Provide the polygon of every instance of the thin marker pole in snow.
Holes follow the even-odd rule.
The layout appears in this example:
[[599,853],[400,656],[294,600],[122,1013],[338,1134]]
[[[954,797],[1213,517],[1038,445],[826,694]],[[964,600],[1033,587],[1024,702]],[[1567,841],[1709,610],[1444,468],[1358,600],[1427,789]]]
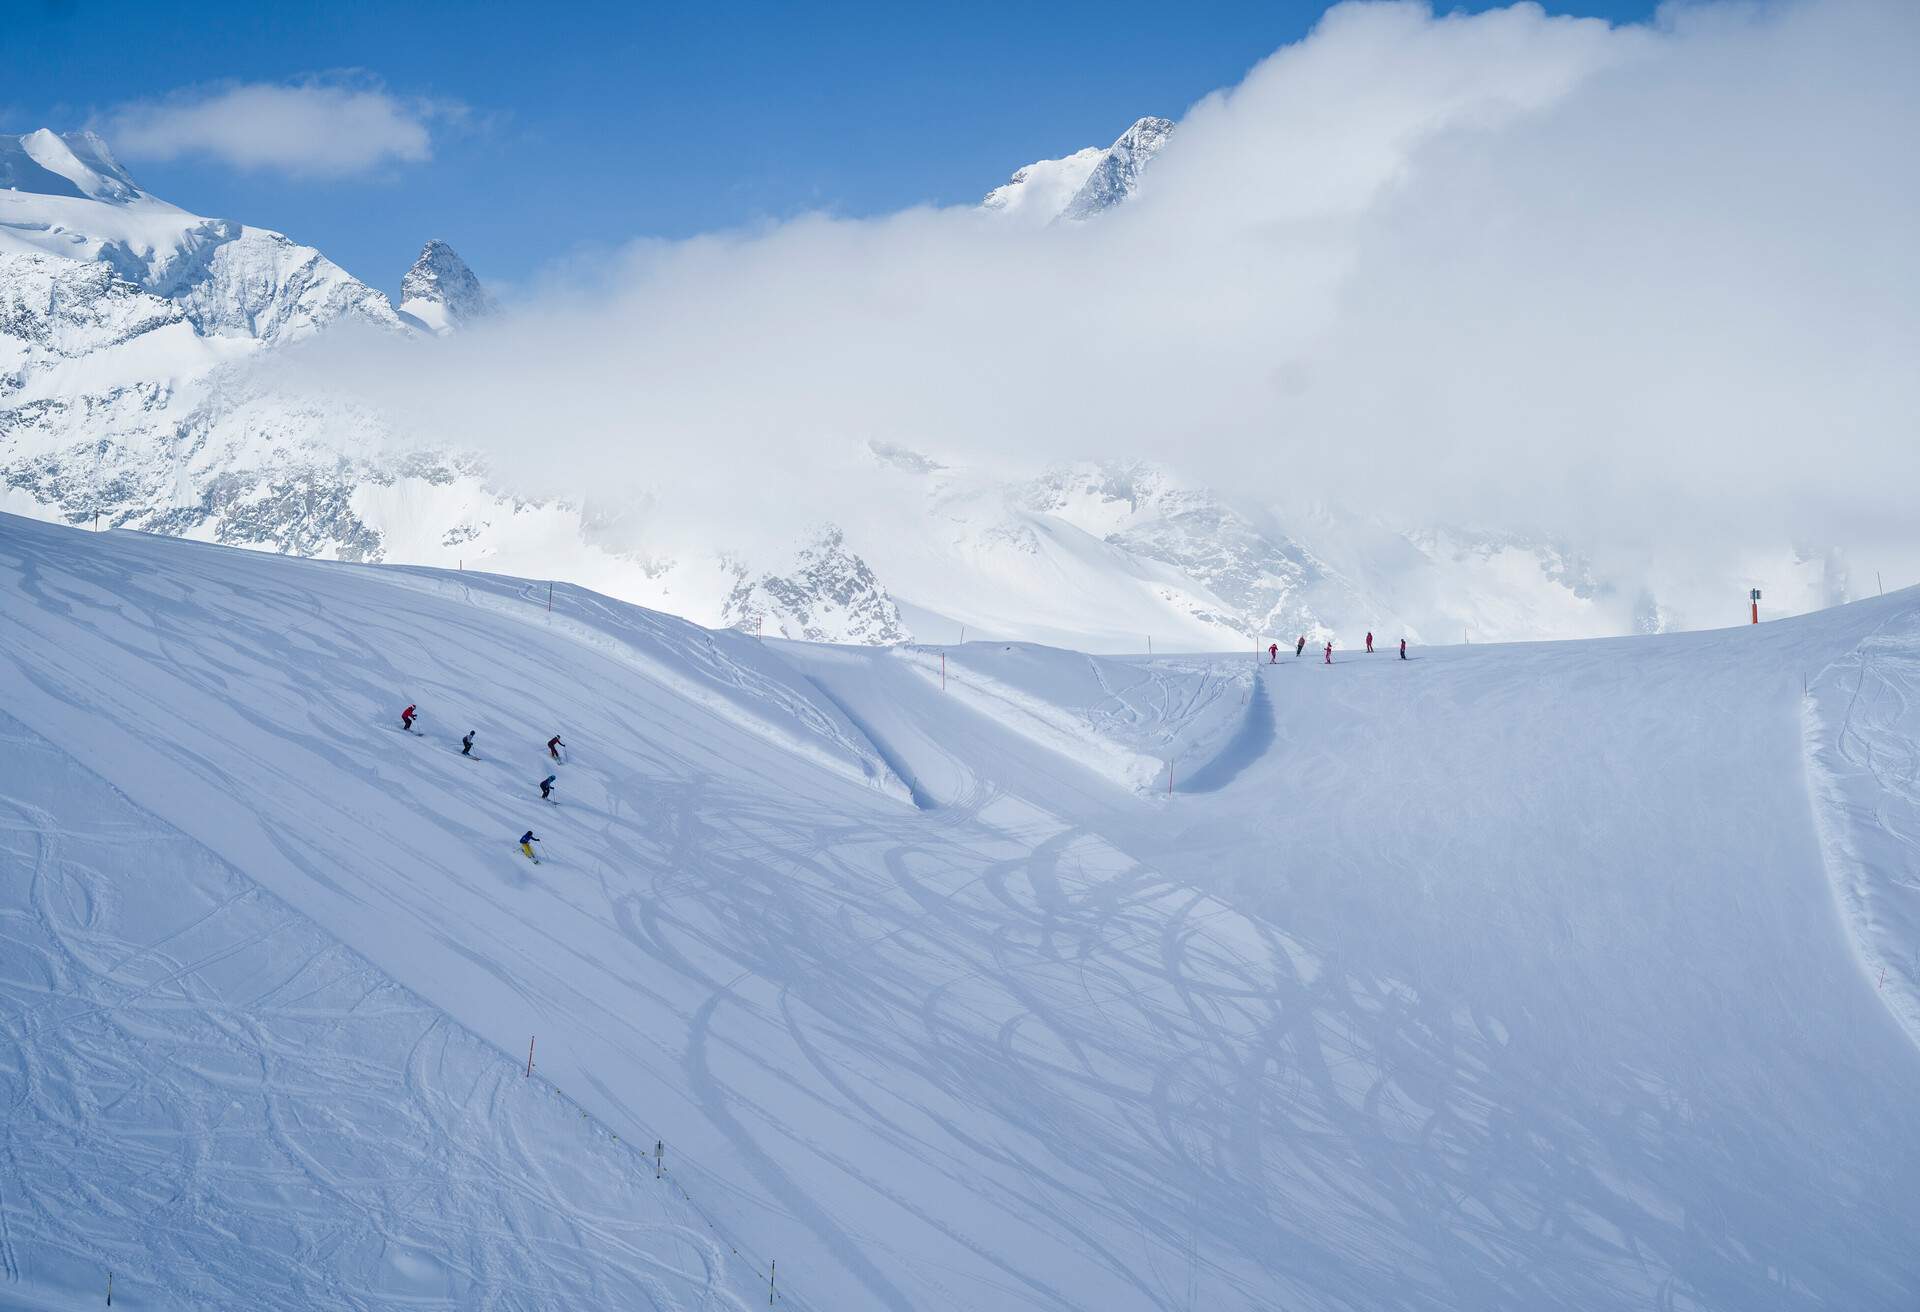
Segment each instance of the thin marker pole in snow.
[[1883,585],[1880,571],[1876,569],[1876,586],[1878,595],[1884,595]]
[[1170,798],[1173,795],[1174,787],[1174,773],[1172,760],[1169,758],[1167,763],[1168,769],[1168,794]]
[[946,688],[946,655],[943,651],[941,655],[941,686],[944,693]]
[[1883,990],[1886,971],[1884,963],[1881,968],[1879,978],[1876,987]]
[[769,1294],[768,1305],[773,1306],[775,1299],[775,1284],[777,1269],[777,1260],[770,1262],[769,1285]]
[[657,1140],[655,1152],[656,1160],[656,1180],[661,1178],[663,1167],[663,1152],[664,1150],[663,1141]]
[[960,645],[964,645],[965,639],[966,626],[963,623],[960,627]]
[[552,605],[553,584],[550,580],[547,601],[547,613],[551,615]]
[[106,1306],[112,1306],[112,1295],[113,1275],[110,1271],[107,1287]]
[[526,1078],[530,1078],[534,1063],[534,1049],[535,1037],[530,1035],[529,1051],[526,1069]]

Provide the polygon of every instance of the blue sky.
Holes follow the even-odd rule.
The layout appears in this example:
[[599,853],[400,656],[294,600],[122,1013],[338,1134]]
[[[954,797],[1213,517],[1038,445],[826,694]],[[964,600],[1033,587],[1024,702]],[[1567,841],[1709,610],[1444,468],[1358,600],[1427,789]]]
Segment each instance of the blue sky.
[[[517,281],[567,250],[644,236],[680,236],[818,208],[854,215],[975,199],[1025,161],[1109,141],[1140,114],[1175,116],[1209,90],[1236,82],[1255,61],[1309,30],[1325,4],[1220,0],[1214,3],[991,3],[943,5],[714,3],[657,5],[381,4],[171,6],[91,0],[28,0],[10,12],[0,68],[0,119],[10,132],[111,120],[120,107],[224,83],[290,83],[319,77],[328,84],[377,89],[421,113],[433,140],[427,159],[387,159],[323,176],[196,155],[133,161],[134,174],[152,191],[189,209],[281,229],[318,246],[363,279],[390,290],[427,236],[450,240],[486,279]],[[1650,16],[1650,0],[1573,0],[1546,8],[1635,22]]]

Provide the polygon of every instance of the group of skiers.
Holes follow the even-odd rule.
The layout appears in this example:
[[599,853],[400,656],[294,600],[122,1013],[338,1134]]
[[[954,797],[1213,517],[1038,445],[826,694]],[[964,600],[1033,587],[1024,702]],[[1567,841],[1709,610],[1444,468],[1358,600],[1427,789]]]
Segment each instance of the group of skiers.
[[[1324,664],[1332,664],[1333,643],[1329,638],[1324,645]],[[1374,652],[1374,634],[1369,630],[1365,635],[1365,651],[1370,654]],[[1269,643],[1269,664],[1277,663],[1278,643]],[[1399,640],[1398,654],[1400,659],[1407,660],[1407,642],[1404,637]],[[1303,635],[1297,639],[1295,653],[1297,658],[1303,653],[1307,638]]]
[[[541,841],[530,828],[519,839],[520,851],[537,865],[541,862],[533,846]],[[420,734],[413,726],[418,714],[417,704],[409,704],[401,713],[400,717],[403,730],[409,733]],[[551,772],[537,784],[541,798],[551,803],[553,790],[557,782],[557,774]],[[551,759],[562,762],[561,750],[567,746],[557,733],[547,741],[546,748]],[[469,729],[461,740],[461,755],[474,760],[473,747],[478,731]]]
[[[537,865],[541,861],[533,846],[541,841],[530,828],[519,839],[520,851]],[[400,714],[403,731],[419,734],[413,725],[419,714],[416,704],[409,704]],[[552,793],[557,782],[557,774],[549,773],[537,784],[541,799],[552,802]],[[562,761],[561,751],[566,745],[557,733],[547,741],[546,748],[551,760]],[[461,754],[472,759],[476,730],[470,730],[461,738]],[[1295,651],[1296,659],[1303,654],[1307,639],[1302,634],[1296,641]],[[1333,644],[1329,639],[1324,645],[1324,663],[1331,665]],[[1374,649],[1374,634],[1370,631],[1365,634],[1365,650],[1371,654]],[[1278,642],[1269,644],[1269,664],[1277,663]],[[1399,658],[1408,659],[1406,638],[1399,640]]]

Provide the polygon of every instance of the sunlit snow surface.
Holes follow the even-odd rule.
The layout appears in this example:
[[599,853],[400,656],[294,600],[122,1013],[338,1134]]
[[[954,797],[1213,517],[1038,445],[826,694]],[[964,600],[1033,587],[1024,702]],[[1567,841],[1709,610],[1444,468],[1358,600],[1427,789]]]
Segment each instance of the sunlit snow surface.
[[[778,1303],[803,1308],[1910,1308],[1920,1301],[1920,1051],[1906,1030],[1915,980],[1912,667],[1920,594],[1751,629],[1623,640],[1253,662],[1251,654],[1094,660],[1041,647],[977,643],[943,653],[761,645],[561,589],[495,578],[323,564],[0,518],[0,928],[0,1304],[63,1306],[100,1296],[110,1269],[133,1306],[766,1306],[765,1264],[779,1261]],[[553,808],[535,794],[553,732],[571,744]],[[530,824],[546,842],[537,868],[512,843]],[[396,724],[416,701],[424,738]]]

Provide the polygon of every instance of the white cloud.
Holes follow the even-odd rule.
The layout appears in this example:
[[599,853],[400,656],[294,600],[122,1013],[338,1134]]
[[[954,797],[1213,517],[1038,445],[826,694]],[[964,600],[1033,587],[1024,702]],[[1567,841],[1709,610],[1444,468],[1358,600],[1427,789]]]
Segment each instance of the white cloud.
[[377,84],[329,79],[311,79],[292,83],[238,83],[185,89],[160,99],[128,103],[111,112],[103,127],[117,153],[127,158],[167,160],[188,155],[207,156],[245,169],[272,169],[300,175],[339,176],[362,172],[385,164],[422,162],[431,156],[434,124],[464,117],[465,108],[451,102],[398,97]]
[[1550,17],[1534,6],[1438,19],[1419,4],[1349,4],[1187,116],[1133,203],[1084,225],[1032,231],[973,211],[920,209],[866,222],[813,216],[751,232],[634,246],[587,291],[540,296],[481,332],[407,352],[329,355],[324,385],[363,388],[432,440],[489,445],[528,491],[578,493],[630,484],[662,491],[655,512],[726,530],[864,513],[886,494],[848,453],[877,438],[965,463],[1144,455],[1275,507],[1332,499],[1413,522],[1468,520],[1560,531],[1595,549],[1701,551],[1878,534],[1912,543],[1911,488],[1920,485],[1920,301],[1920,178],[1910,161],[1920,130],[1920,7],[1898,0],[1677,7],[1650,28]]

